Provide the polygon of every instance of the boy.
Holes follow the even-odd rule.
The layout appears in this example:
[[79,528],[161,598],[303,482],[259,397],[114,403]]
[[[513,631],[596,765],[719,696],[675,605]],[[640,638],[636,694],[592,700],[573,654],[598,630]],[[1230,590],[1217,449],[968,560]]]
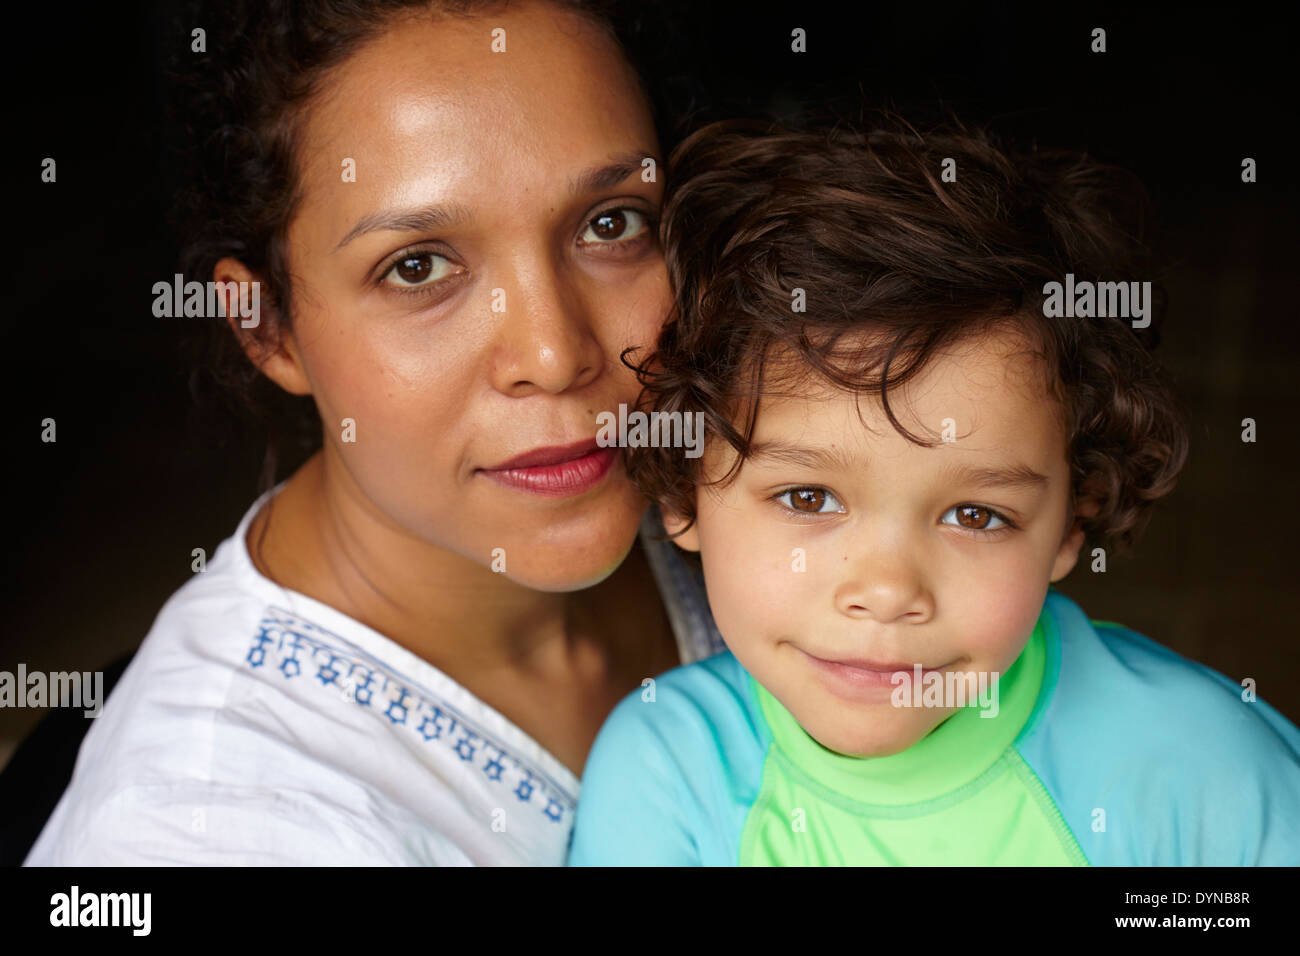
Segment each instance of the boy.
[[[663,223],[667,258],[678,296],[676,313],[641,372],[655,411],[705,413],[707,441],[702,459],[672,448],[629,449],[629,469],[684,549],[699,552],[711,606],[728,652],[669,672],[619,704],[601,731],[584,770],[570,864],[1236,865],[1300,863],[1300,729],[1232,681],[1119,625],[1092,621],[1052,585],[1071,572],[1087,535],[1128,547],[1155,501],[1171,490],[1188,452],[1178,404],[1146,351],[1157,328],[1129,214],[1139,210],[1121,173],[1072,154],[1006,155],[985,133],[904,131],[789,133],[740,124],[705,128],[680,147]],[[1062,287],[1079,297],[1061,308]]]

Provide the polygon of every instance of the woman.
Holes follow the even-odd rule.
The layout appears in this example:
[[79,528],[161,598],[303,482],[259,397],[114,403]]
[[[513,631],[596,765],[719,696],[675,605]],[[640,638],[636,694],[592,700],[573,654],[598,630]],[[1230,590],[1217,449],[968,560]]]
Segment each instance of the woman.
[[518,4],[332,3],[297,14],[273,5],[240,34],[211,30],[206,51],[219,74],[200,106],[221,116],[196,131],[214,180],[198,184],[187,279],[261,284],[258,322],[224,319],[260,372],[290,394],[310,395],[322,422],[323,447],[287,481],[258,499],[204,569],[170,599],[84,743],[72,782],[27,860],[29,864],[232,864],[563,863],[583,760],[612,704],[648,678],[719,647],[695,581],[666,546],[637,533],[646,507],[627,481],[617,450],[596,446],[597,414],[636,400],[637,383],[618,355],[652,341],[671,300],[654,228],[661,190],[655,129],[639,82],[603,21],[580,4],[533,1]]

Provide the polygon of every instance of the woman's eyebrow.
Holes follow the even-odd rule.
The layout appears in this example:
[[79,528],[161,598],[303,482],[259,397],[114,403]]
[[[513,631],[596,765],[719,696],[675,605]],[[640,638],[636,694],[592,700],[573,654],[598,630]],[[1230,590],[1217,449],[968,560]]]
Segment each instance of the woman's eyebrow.
[[621,183],[630,176],[641,171],[645,160],[650,159],[654,162],[656,171],[659,165],[659,159],[650,151],[638,152],[634,151],[615,155],[608,163],[588,168],[573,177],[570,182],[570,193],[574,195],[611,188]]
[[[335,251],[362,235],[375,231],[394,231],[417,232],[450,227],[467,221],[471,218],[469,209],[460,203],[449,202],[408,209],[389,210],[368,214],[359,219],[337,245]],[[608,163],[586,169],[572,178],[569,185],[570,193],[576,195],[612,188],[642,169],[644,159],[651,158],[658,165],[658,159],[650,152],[629,152],[615,157]]]
[[410,232],[444,228],[467,221],[470,217],[469,209],[458,202],[431,204],[417,208],[382,211],[365,215],[358,221],[336,246],[336,252],[357,237],[373,231],[405,231]]

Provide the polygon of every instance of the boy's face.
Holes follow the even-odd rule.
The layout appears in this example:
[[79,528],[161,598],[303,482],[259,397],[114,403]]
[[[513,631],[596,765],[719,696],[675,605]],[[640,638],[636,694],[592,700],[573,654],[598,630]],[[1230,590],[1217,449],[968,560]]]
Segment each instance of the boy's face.
[[[755,453],[726,488],[699,488],[696,525],[677,541],[701,553],[714,618],[735,656],[823,746],[844,754],[883,757],[918,742],[957,708],[891,706],[891,674],[919,663],[925,670],[1006,673],[1027,642],[1048,591],[1075,563],[1084,534],[1067,523],[1071,479],[1057,406],[1045,393],[1039,359],[1025,353],[1023,341],[1005,329],[937,355],[909,384],[890,389],[890,404],[902,424],[917,437],[939,440],[945,429],[955,439],[927,448],[911,443],[891,426],[878,400],[808,383],[796,398],[763,397],[753,437]],[[728,445],[714,441],[704,453],[705,475],[722,476],[735,458]],[[669,518],[670,532],[682,524]]]

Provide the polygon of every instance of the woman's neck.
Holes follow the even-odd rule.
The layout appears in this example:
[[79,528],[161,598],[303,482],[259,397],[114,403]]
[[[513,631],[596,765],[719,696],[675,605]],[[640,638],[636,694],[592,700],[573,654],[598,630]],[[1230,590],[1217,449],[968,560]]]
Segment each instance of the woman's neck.
[[[635,670],[643,659],[647,668],[663,665],[663,642],[646,639],[667,629],[666,616],[639,546],[606,581],[581,591],[553,593],[530,589],[469,559],[413,537],[377,510],[352,482],[345,469],[330,469],[322,451],[307,461],[250,524],[248,548],[259,571],[281,585],[322,601],[391,639],[463,683],[473,684],[475,675],[511,674],[520,678],[571,679],[580,671],[599,681],[599,670]],[[628,626],[648,619],[652,627]]]

